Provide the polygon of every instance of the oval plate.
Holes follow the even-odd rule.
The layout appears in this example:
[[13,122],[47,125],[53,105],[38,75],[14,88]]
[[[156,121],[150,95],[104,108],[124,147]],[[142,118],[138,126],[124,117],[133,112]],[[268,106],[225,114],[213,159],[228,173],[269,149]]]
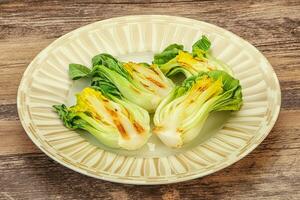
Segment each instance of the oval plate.
[[[19,87],[17,100],[19,117],[24,128],[31,140],[46,154],[61,164],[80,173],[97,178],[114,182],[133,184],[163,184],[184,181],[208,175],[230,165],[242,158],[254,149],[268,134],[272,128],[278,116],[281,102],[281,94],[278,80],[271,66],[264,56],[254,47],[244,40],[230,32],[211,24],[186,18],[170,16],[148,15],[142,16],[128,16],[100,21],[77,29],[59,38],[38,54],[25,71]],[[231,66],[235,77],[239,79],[243,88],[244,104],[240,112],[213,114],[209,119],[203,131],[211,137],[193,143],[179,150],[169,149],[163,146],[154,134],[149,143],[140,150],[131,152],[106,148],[87,135],[66,129],[51,108],[53,104],[68,104],[72,102],[71,96],[82,86],[78,83],[70,80],[68,76],[68,64],[72,62],[84,64],[90,67],[90,60],[94,55],[105,52],[113,55],[123,60],[144,61],[151,61],[153,53],[161,51],[170,43],[179,43],[189,47],[204,34],[212,41],[212,48],[213,54]]]

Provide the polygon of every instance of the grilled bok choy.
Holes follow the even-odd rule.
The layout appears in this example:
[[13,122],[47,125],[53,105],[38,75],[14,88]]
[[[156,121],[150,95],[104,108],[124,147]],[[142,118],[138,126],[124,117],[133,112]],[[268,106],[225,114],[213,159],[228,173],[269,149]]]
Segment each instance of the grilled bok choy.
[[145,63],[133,63],[135,62],[122,63],[112,56],[108,54],[99,54],[92,59],[93,66],[91,70],[81,65],[71,64],[69,68],[69,73],[72,79],[76,79],[88,76],[92,77],[92,86],[101,87],[106,87],[109,91],[115,95],[124,97],[131,102],[140,106],[150,112],[154,112],[156,108],[163,98],[169,94],[174,87],[174,83],[164,75],[156,64],[149,65]]
[[150,121],[148,112],[142,108],[123,99],[115,96],[109,93],[105,93],[105,90],[98,87],[99,91],[89,87],[83,90],[82,92],[77,95],[77,105],[68,108],[64,105],[57,105],[53,106],[66,127],[72,129],[82,129],[90,133],[98,140],[105,145],[114,148],[121,148],[129,150],[134,150],[139,148],[145,144],[150,136]]
[[231,69],[226,64],[214,57],[210,51],[211,43],[207,37],[204,34],[201,39],[194,43],[192,47],[192,53],[187,52],[183,50],[183,45],[173,44],[170,45],[159,54],[155,54],[153,63],[158,65],[163,73],[168,77],[176,74],[181,72],[187,77],[198,74],[201,71],[222,70],[232,75]]
[[242,98],[241,87],[238,80],[234,78],[224,71],[214,70],[215,71],[201,72],[197,75],[191,76],[184,81],[181,86],[176,87],[160,104],[157,109],[154,116],[154,126],[153,133],[157,134],[157,135],[166,146],[178,148],[194,139],[200,132],[210,112],[226,110],[235,111],[240,109],[242,104]]

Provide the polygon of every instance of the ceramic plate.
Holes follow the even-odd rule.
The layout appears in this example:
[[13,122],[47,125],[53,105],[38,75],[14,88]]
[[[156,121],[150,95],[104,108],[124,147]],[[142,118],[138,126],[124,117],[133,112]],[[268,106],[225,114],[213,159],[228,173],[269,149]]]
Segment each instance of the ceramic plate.
[[[83,174],[97,178],[114,182],[134,184],[163,184],[184,181],[207,175],[226,167],[242,158],[254,149],[267,136],[274,124],[279,114],[281,98],[278,80],[271,66],[264,56],[252,45],[232,33],[214,25],[199,21],[180,17],[168,16],[149,15],[147,16],[129,16],[104,20],[82,27],[59,38],[42,51],[30,64],[24,74],[18,90],[18,110],[20,119],[25,130],[34,143],[44,152],[53,159],[65,166]],[[79,63],[90,66],[90,60],[94,55],[105,52],[111,54],[124,61],[151,61],[154,53],[161,51],[168,45],[172,43],[179,43],[189,47],[203,34],[207,35],[212,42],[213,54],[231,66],[235,77],[239,79],[243,88],[244,104],[240,111],[231,113],[223,112],[212,114],[209,118],[202,131],[206,137],[201,137],[181,149],[171,149],[166,147],[153,135],[148,144],[138,151],[130,151],[110,149],[102,145],[87,134],[73,131],[66,129],[56,114],[52,109],[51,105],[64,103],[68,105],[72,104],[74,100],[73,95],[86,84],[82,81],[71,81],[68,76],[68,63]]]

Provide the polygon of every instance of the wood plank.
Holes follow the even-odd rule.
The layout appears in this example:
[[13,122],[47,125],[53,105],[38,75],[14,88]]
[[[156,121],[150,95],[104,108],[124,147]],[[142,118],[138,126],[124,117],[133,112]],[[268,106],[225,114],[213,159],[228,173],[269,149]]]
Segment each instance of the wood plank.
[[[22,75],[26,68],[34,57],[44,48],[54,40],[52,39],[35,40],[31,38],[24,38],[20,39],[16,39],[8,41],[4,41],[0,39],[0,88],[2,88],[0,91],[0,104],[16,104],[16,99],[17,91]],[[1,31],[1,24],[0,26],[0,33]]]
[[[163,2],[151,3],[146,6],[142,3],[134,3],[130,4],[124,3],[117,3],[109,4],[105,3],[105,12],[100,12],[98,9],[104,5],[91,1],[87,3],[78,2],[65,4],[61,1],[52,2],[46,1],[39,3],[39,6],[31,6],[35,3],[28,1],[27,3],[23,2],[8,5],[2,4],[1,9],[1,17],[2,21],[0,38],[4,39],[11,38],[15,38],[15,36],[42,38],[56,38],[76,28],[91,22],[113,17],[137,14],[160,14],[185,16],[209,22],[231,30],[255,45],[263,41],[265,42],[276,41],[279,43],[287,40],[293,43],[299,40],[298,20],[300,15],[298,11],[299,7],[296,0],[289,1],[276,1],[272,2],[266,1],[259,2],[247,1],[238,2],[234,1],[204,2],[195,1],[193,2],[175,2],[165,3]],[[14,13],[22,13],[22,15]],[[272,27],[280,27],[275,29]]]
[[32,142],[25,132],[23,128],[18,120],[4,121],[6,120],[0,120],[0,128],[1,126],[0,135],[0,156],[3,155],[17,154],[30,153],[39,153],[41,152]]

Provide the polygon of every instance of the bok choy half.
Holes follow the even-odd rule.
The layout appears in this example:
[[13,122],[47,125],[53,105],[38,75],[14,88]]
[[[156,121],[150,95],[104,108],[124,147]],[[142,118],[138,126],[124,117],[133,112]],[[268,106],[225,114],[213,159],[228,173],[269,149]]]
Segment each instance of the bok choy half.
[[178,73],[183,73],[187,77],[198,74],[199,72],[203,71],[222,70],[226,72],[231,75],[232,72],[228,65],[227,65],[213,56],[210,50],[211,44],[210,40],[204,34],[201,39],[194,43],[192,47],[192,53],[185,51],[183,45],[173,44],[170,45],[161,52],[162,53],[155,54],[154,58],[153,63],[158,65],[164,74],[169,77]]
[[92,78],[91,86],[105,88],[107,89],[105,90],[115,96],[121,96],[133,103],[140,106],[150,112],[154,112],[161,100],[170,93],[174,86],[173,82],[164,75],[156,64],[149,65],[146,63],[133,63],[135,62],[122,63],[112,56],[108,54],[99,54],[92,59],[93,66],[91,70],[84,66],[76,64],[71,64],[69,67],[69,74],[72,79],[77,79],[88,76]]
[[55,105],[53,106],[66,127],[72,129],[81,129],[87,131],[103,144],[109,147],[116,148],[121,148],[129,150],[134,150],[139,148],[145,144],[150,136],[150,120],[148,112],[142,108],[123,99],[116,97],[110,93],[106,93],[102,88],[95,89],[88,87],[77,95],[77,105],[68,108],[64,105]]
[[233,77],[224,71],[214,70],[215,71],[201,72],[198,74],[190,77],[185,80],[182,85],[177,87],[161,102],[156,111],[154,117],[154,127],[153,131],[161,140],[166,146],[178,148],[194,139],[200,132],[206,120],[211,112],[224,110],[235,111],[240,109],[242,104],[242,96],[241,87],[238,80],[233,78]]

